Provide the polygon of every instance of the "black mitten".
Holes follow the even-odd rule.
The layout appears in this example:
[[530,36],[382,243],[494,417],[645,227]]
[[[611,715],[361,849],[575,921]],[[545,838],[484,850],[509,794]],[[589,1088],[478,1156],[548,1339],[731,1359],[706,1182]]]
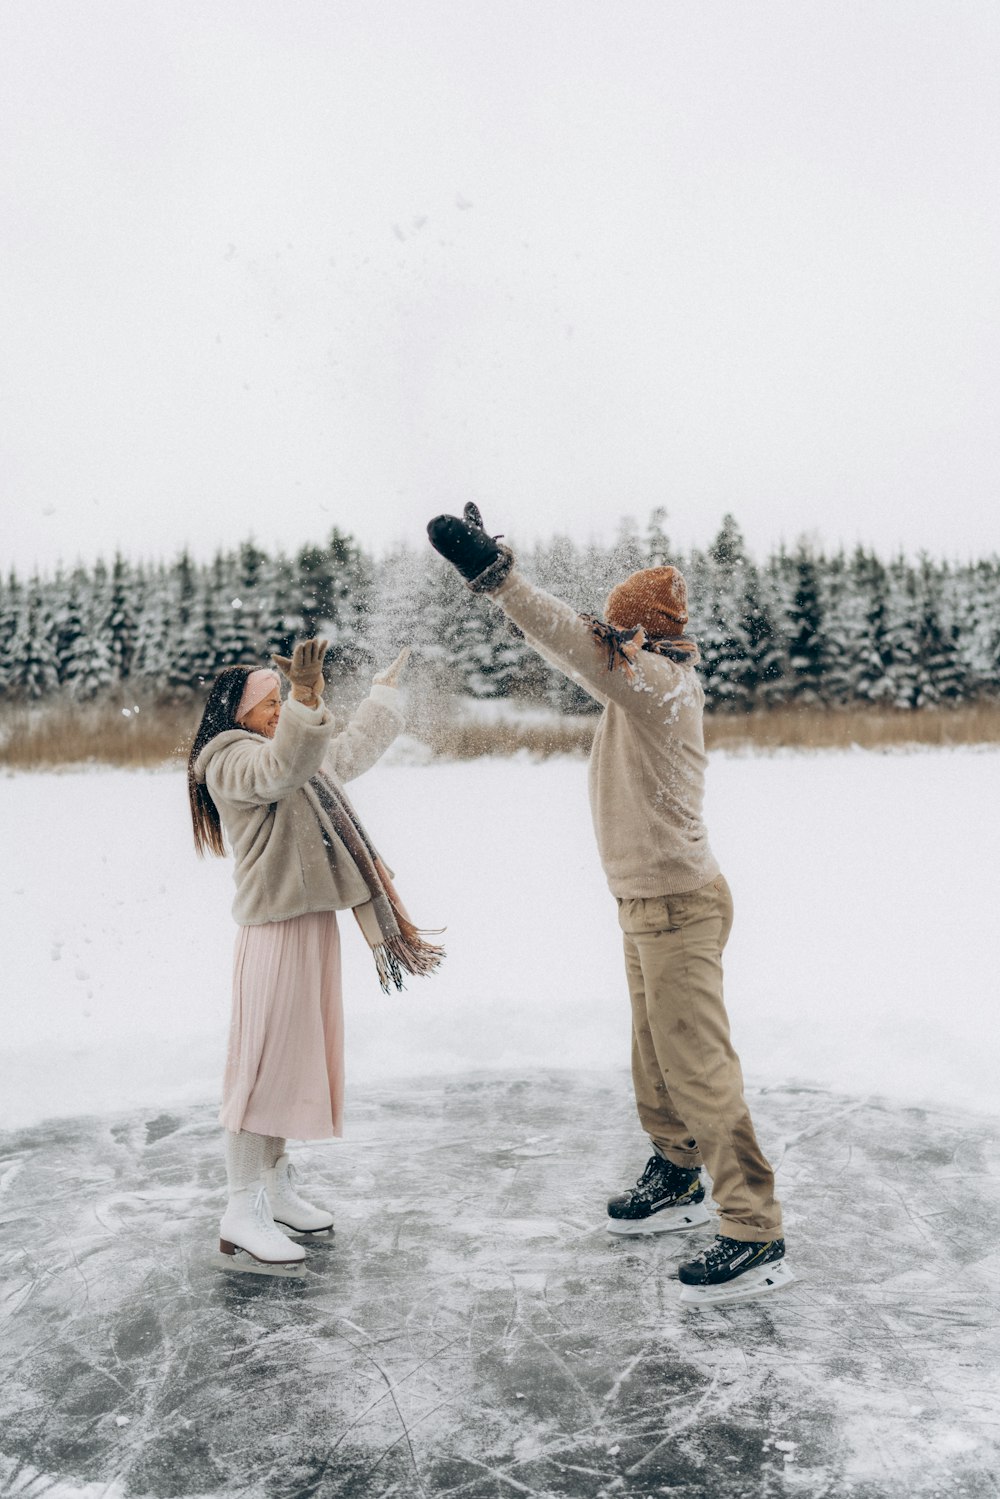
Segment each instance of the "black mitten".
[[427,530],[431,545],[457,569],[468,582],[475,579],[494,563],[501,554],[501,549],[495,540],[487,535],[480,524],[470,524],[469,520],[441,514],[428,524]]

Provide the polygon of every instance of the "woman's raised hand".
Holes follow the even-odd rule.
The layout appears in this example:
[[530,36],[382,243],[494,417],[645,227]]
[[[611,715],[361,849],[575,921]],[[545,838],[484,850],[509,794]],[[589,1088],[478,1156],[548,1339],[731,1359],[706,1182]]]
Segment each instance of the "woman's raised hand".
[[390,665],[373,677],[374,684],[396,687],[402,671],[406,664],[411,652],[411,648],[408,644]]
[[272,656],[273,662],[290,682],[292,697],[308,706],[317,706],[324,688],[323,663],[328,647],[327,639],[312,639],[296,643],[291,657]]

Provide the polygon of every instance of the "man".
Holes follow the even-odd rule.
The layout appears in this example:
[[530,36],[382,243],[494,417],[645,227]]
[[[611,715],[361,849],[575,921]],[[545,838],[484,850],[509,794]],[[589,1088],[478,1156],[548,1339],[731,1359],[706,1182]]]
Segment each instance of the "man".
[[462,574],[471,590],[490,595],[543,657],[591,693],[604,707],[591,750],[589,780],[591,807],[600,855],[619,912],[632,1010],[632,1071],[639,1117],[655,1151],[635,1186],[608,1202],[608,1228],[618,1234],[687,1230],[708,1222],[699,1166],[707,1165],[719,1211],[718,1234],[710,1246],[679,1268],[682,1301],[695,1304],[750,1299],[791,1282],[772,1170],[760,1150],[746,1103],[739,1061],[732,1047],[723,996],[721,955],[732,925],[732,900],[709,844],[702,817],[704,780],[703,691],[694,669],[698,648],[682,633],[688,619],[685,580],[674,567],[638,571],[610,593],[604,621],[578,615],[569,605],[529,583],[516,571],[511,550],[486,534],[477,507],[467,504],[464,519],[440,515],[427,526],[432,545]]

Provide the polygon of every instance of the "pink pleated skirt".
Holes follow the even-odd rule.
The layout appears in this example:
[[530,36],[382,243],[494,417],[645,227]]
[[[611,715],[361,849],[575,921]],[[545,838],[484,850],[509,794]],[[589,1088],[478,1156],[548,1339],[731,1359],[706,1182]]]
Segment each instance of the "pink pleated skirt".
[[302,1140],[338,1137],[342,1134],[344,1079],[344,1035],[340,940],[334,911],[304,914],[284,921],[239,928],[235,947],[231,1022],[219,1122],[227,1129]]

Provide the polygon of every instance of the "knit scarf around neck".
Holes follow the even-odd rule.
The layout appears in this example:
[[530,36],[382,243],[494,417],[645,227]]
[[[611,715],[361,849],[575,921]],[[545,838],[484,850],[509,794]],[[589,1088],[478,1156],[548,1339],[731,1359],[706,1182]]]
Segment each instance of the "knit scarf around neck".
[[634,675],[634,667],[640,650],[665,657],[679,665],[697,665],[701,658],[696,642],[688,637],[647,637],[642,626],[627,630],[619,629],[592,615],[583,614],[579,617],[590,625],[595,638],[607,651],[609,672],[619,666],[630,680]]
[[369,891],[369,900],[354,908],[355,917],[373,953],[381,987],[388,994],[392,985],[398,991],[404,989],[403,974],[429,975],[437,969],[444,955],[444,948],[425,942],[424,935],[411,921],[400,901],[389,871],[377,853],[343,790],[321,770],[309,780],[306,789],[318,818],[331,862],[334,858],[334,845],[329,835],[333,833],[346,849]]

